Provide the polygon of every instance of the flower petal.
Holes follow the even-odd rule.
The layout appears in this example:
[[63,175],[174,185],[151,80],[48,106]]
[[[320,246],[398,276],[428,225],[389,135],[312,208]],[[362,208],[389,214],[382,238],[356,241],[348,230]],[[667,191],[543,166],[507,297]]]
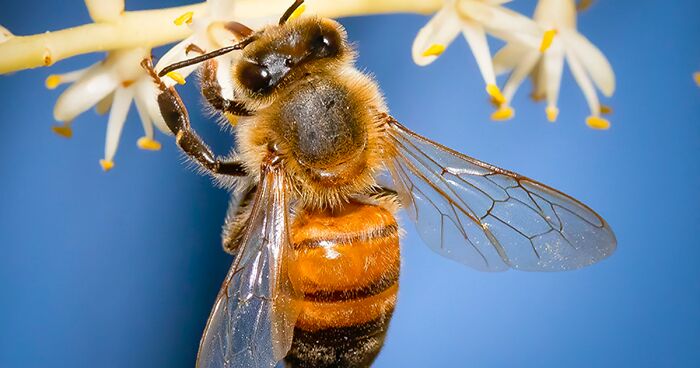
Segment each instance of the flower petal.
[[593,116],[599,116],[600,112],[600,104],[594,87],[589,77],[581,65],[575,54],[570,50],[566,48],[566,58],[570,69],[574,77],[582,91],[586,99]]
[[543,59],[544,58],[540,58],[538,62],[532,71],[531,76],[533,87],[531,94],[532,100],[539,101],[545,98],[546,94],[546,73],[544,72]]
[[221,88],[221,92],[222,96],[230,100],[234,99],[234,89],[233,82],[231,76],[231,67],[233,62],[233,58],[241,56],[239,52],[235,52],[228,55],[226,55],[216,58],[215,60],[218,64],[216,72],[216,77],[219,84]]
[[65,90],[58,98],[54,108],[54,119],[64,122],[73,120],[76,116],[84,112],[101,100],[117,88],[119,81],[118,77],[106,69],[103,64],[96,67],[92,68],[80,79]]
[[509,42],[495,54],[493,58],[494,70],[497,75],[503,74],[512,70],[523,61],[523,57],[529,54],[530,49],[521,44],[513,42]]
[[52,74],[47,77],[45,81],[45,85],[47,89],[55,89],[60,85],[66,83],[70,83],[74,82],[78,80],[83,76],[90,70],[99,66],[102,63],[95,63],[89,67],[62,74]]
[[135,86],[135,99],[138,107],[143,109],[148,115],[149,120],[162,132],[168,135],[172,135],[172,133],[165,122],[160,110],[157,100],[157,97],[159,92],[155,84],[151,81],[149,77],[143,77]]
[[494,85],[496,83],[494,70],[489,47],[484,29],[477,23],[469,20],[465,20],[462,27],[462,32],[470,47],[478,65],[480,71],[484,80],[487,84]]
[[459,16],[455,13],[454,5],[450,2],[437,12],[424,27],[420,29],[413,43],[412,50],[413,59],[416,64],[423,66],[430,64],[439,56],[439,53],[426,53],[433,45],[437,45],[441,46],[443,50],[455,39],[461,28],[461,22]]
[[517,90],[523,81],[531,72],[540,58],[540,54],[536,50],[531,50],[522,56],[519,62],[509,77],[506,83],[503,91],[504,97],[508,103],[511,101]]
[[564,31],[562,35],[570,48],[571,48],[584,68],[590,76],[595,84],[605,96],[609,97],[614,93],[616,86],[615,76],[612,67],[604,54],[583,35],[575,31]]
[[95,107],[97,114],[102,115],[106,114],[111,108],[113,100],[114,95],[113,91],[105,97],[96,104]]
[[460,1],[457,6],[459,13],[464,17],[481,24],[488,32],[499,38],[509,41],[516,41],[524,44],[530,47],[537,47],[541,38],[541,31],[537,24],[528,17],[496,4],[490,4],[479,1]]
[[[155,70],[159,71],[171,64],[192,58],[192,57],[200,55],[191,51],[188,53],[188,49],[193,43],[206,52],[210,47],[210,45],[194,35],[177,44],[165,53],[158,61],[155,67]],[[199,67],[199,63],[186,67],[177,70],[178,74],[185,78],[186,78]],[[169,87],[178,83],[170,77],[164,77],[163,82]]]
[[112,162],[118,146],[123,126],[124,126],[131,103],[133,95],[133,90],[131,89],[120,88],[115,91],[113,103],[108,122],[107,127],[105,150],[105,155],[104,160],[108,162]]
[[556,40],[546,53],[543,59],[543,72],[546,73],[546,89],[547,107],[550,111],[556,108],[560,90],[564,61],[564,52],[561,46],[561,40]]
[[139,98],[134,98],[134,102],[140,119],[142,123],[143,128],[145,137],[152,139],[154,135],[153,123],[148,112],[148,108],[145,106],[143,101]]

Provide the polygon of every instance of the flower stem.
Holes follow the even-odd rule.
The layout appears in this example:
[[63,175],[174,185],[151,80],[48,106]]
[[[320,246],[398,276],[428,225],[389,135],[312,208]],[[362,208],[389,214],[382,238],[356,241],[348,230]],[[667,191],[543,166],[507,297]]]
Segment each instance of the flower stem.
[[[141,11],[131,11],[125,12],[113,21],[92,23],[53,32],[49,32],[28,36],[13,36],[0,42],[0,74],[8,73],[20,70],[51,65],[60,60],[81,54],[142,46],[152,48],[181,40],[187,37],[191,32],[187,26],[176,26],[172,20],[189,11],[196,13],[206,11],[206,3],[185,6]],[[425,0],[417,1],[395,0],[308,0],[307,5],[308,12],[327,17],[339,17],[389,13],[419,13],[426,14],[436,11],[443,4],[442,0]],[[240,0],[236,3],[237,19],[255,18],[280,14],[291,4],[291,0],[273,0],[264,2],[253,0]]]

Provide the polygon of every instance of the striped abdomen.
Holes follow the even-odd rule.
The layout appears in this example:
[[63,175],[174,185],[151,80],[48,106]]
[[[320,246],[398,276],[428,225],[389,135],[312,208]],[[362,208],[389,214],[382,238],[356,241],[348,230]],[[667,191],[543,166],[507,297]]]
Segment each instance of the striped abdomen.
[[397,296],[400,261],[398,226],[392,213],[386,209],[378,206],[352,202],[335,211],[303,211],[296,216],[291,227],[291,238],[297,257],[290,266],[290,276],[295,288],[303,294],[303,300],[299,300],[300,312],[295,328],[292,347],[285,360],[290,367],[368,367],[381,349]]

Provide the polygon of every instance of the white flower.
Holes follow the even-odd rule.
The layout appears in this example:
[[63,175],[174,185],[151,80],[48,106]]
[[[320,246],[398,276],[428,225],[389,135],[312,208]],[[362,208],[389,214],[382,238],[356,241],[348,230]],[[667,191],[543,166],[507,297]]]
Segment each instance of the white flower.
[[611,96],[615,89],[615,77],[611,66],[601,51],[576,30],[576,4],[574,0],[540,0],[534,14],[534,19],[540,28],[540,41],[516,40],[510,42],[494,56],[494,66],[497,73],[512,71],[503,91],[505,101],[492,116],[496,121],[512,117],[513,111],[509,104],[517,89],[527,76],[531,75],[534,87],[533,98],[547,100],[546,114],[549,121],[555,121],[559,112],[557,104],[563,67],[566,60],[572,73],[587,101],[591,114],[586,121],[589,126],[596,129],[608,129],[610,123],[600,115],[606,112],[608,108],[601,106],[596,90],[596,86],[605,96]]
[[[163,55],[156,64],[155,69],[159,71],[168,65],[195,57],[203,53],[212,51],[219,48],[232,45],[237,41],[235,37],[226,27],[227,23],[234,19],[235,9],[235,0],[207,0],[206,11],[200,14],[188,12],[173,20],[177,26],[189,26],[192,30],[192,35],[178,43]],[[198,64],[179,69],[169,73],[162,79],[167,86],[185,83],[185,79],[200,66]],[[230,64],[234,58],[240,52],[233,52],[216,59],[225,64]],[[222,64],[221,70],[227,70],[226,66]]]
[[106,59],[87,68],[60,75],[52,75],[47,78],[46,83],[47,88],[52,89],[63,83],[73,82],[59,97],[54,108],[54,116],[57,121],[64,122],[62,126],[53,127],[55,132],[66,137],[72,136],[71,123],[75,117],[95,105],[98,113],[110,112],[107,129],[104,158],[99,161],[105,172],[113,167],[113,159],[117,149],[122,131],[132,100],[134,101],[146,135],[138,140],[138,147],[148,150],[160,150],[160,144],[154,140],[154,124],[163,132],[170,133],[161,115],[157,102],[157,88],[140,64],[143,59],[150,56],[150,49],[138,48],[126,50],[119,50],[108,53]]
[[486,85],[486,90],[493,100],[499,103],[505,102],[504,98],[496,84],[495,74],[486,35],[487,31],[498,37],[509,40],[537,33],[537,28],[533,21],[500,5],[511,0],[446,0],[443,6],[417,34],[412,47],[413,60],[419,65],[427,65],[434,61],[461,32],[467,41],[474,55],[479,68]]

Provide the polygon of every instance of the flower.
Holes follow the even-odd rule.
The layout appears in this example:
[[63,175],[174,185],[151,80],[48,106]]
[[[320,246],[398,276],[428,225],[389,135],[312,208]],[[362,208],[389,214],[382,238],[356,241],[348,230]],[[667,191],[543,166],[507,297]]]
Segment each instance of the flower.
[[[196,14],[192,12],[187,12],[173,20],[177,26],[189,26],[192,30],[192,35],[178,43],[163,55],[156,64],[155,69],[160,70],[167,66],[219,48],[232,45],[236,41],[236,37],[227,27],[235,12],[235,1],[229,0],[207,0],[206,11],[200,14]],[[192,65],[167,74],[163,79],[164,83],[168,86],[176,84],[185,84],[185,79],[200,65]],[[240,52],[234,52],[217,58],[222,63],[230,64],[234,58]]]
[[533,21],[500,5],[511,0],[446,0],[443,6],[417,34],[412,47],[412,53],[415,63],[422,66],[432,63],[449,45],[461,31],[472,51],[486,85],[486,90],[493,100],[499,104],[505,102],[504,97],[496,84],[496,80],[489,48],[486,36],[487,31],[501,38],[515,40],[523,34],[533,33],[538,30]]
[[494,67],[497,73],[511,72],[503,90],[504,101],[491,117],[497,120],[511,118],[513,113],[509,103],[520,85],[529,74],[532,78],[534,87],[533,98],[537,100],[546,99],[547,103],[545,111],[549,121],[556,121],[559,111],[557,105],[561,79],[565,59],[587,101],[591,113],[586,122],[589,127],[596,129],[609,129],[610,122],[600,115],[609,112],[609,108],[601,105],[596,91],[596,87],[607,97],[611,96],[615,89],[615,76],[609,62],[599,49],[576,30],[576,4],[574,0],[539,0],[533,17],[540,29],[539,43],[524,38],[508,42],[494,57]]
[[54,132],[67,138],[72,136],[71,123],[75,117],[94,106],[99,113],[110,112],[107,129],[104,158],[99,161],[104,171],[108,171],[114,166],[113,159],[117,149],[122,131],[132,100],[134,101],[144,129],[145,135],[137,141],[138,148],[149,150],[160,150],[160,143],[154,140],[154,124],[163,132],[169,134],[169,130],[162,117],[157,102],[157,90],[150,78],[140,65],[141,60],[150,56],[150,49],[137,48],[110,52],[104,60],[87,68],[59,75],[51,75],[46,80],[46,88],[53,89],[64,83],[73,83],[59,96],[54,109],[54,116],[57,121],[63,122],[63,125],[53,127]]

